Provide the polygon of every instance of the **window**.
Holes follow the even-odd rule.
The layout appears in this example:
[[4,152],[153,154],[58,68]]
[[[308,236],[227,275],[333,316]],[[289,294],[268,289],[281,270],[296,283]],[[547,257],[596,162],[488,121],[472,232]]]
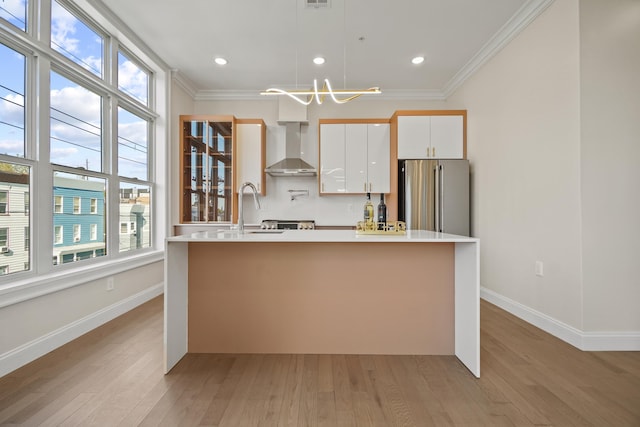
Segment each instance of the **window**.
[[54,244],[63,244],[63,226],[59,225],[54,227]]
[[118,54],[118,88],[127,94],[137,99],[145,105],[148,105],[149,85],[149,73],[145,70],[129,59],[121,50]]
[[[0,74],[0,153],[20,157],[25,157],[25,85],[26,59],[24,55],[0,43],[0,62],[3,70]],[[8,73],[4,70],[13,70]],[[5,4],[0,3],[0,8]]]
[[124,109],[119,107],[118,110],[118,174],[123,177],[134,178],[144,180],[148,180],[148,141],[149,125],[147,121]]
[[8,247],[9,232],[9,228],[3,227],[1,228],[0,229],[0,247]]
[[54,213],[63,213],[63,196],[57,195],[55,195],[54,198]]
[[7,0],[9,1],[3,1],[0,4],[0,18],[7,20],[11,24],[23,31],[26,31],[27,25],[27,1]]
[[[165,189],[165,164],[156,160],[166,158],[167,94],[168,73],[147,51],[128,36],[128,30],[94,7],[84,10],[91,2],[68,0],[0,0],[0,228],[5,229],[5,252],[0,255],[1,265],[7,265],[8,277],[0,277],[0,297],[5,286],[12,283],[17,272],[40,286],[47,287],[45,277],[65,269],[73,276],[81,274],[74,266],[77,262],[98,264],[130,258],[134,248],[139,252],[151,247],[151,235],[162,237],[165,229],[152,230],[153,205],[149,203],[151,191],[158,182]],[[119,240],[120,211],[127,228],[127,239]],[[37,203],[50,199],[53,206],[44,209]],[[107,199],[123,205],[122,210],[106,204]],[[166,205],[165,194],[160,193],[159,205]],[[119,202],[119,192],[125,193],[126,202]],[[30,229],[38,239],[31,245]],[[165,211],[161,209],[159,218],[164,222]],[[34,214],[31,216],[31,198],[34,202]],[[131,222],[137,229],[131,234]],[[30,23],[28,17],[38,17]],[[121,242],[123,251],[116,247]]]
[[98,33],[59,4],[56,0],[51,1],[51,47],[72,61],[99,77],[102,77],[104,44],[104,37]]
[[8,191],[0,191],[0,214],[5,215],[9,213],[8,208]]
[[[20,203],[10,203],[12,200],[28,200],[30,184],[30,167],[21,164],[5,162],[0,162],[0,213],[5,214],[0,216],[0,259],[9,266],[7,274],[25,271],[24,264],[29,261],[31,256],[29,238],[30,216],[22,214],[22,207]],[[8,237],[12,235],[13,243]],[[10,215],[12,208],[15,214]],[[27,211],[29,206],[24,206]]]
[[84,87],[54,72],[51,72],[51,89],[50,94],[51,100],[50,115],[51,119],[50,138],[51,163],[94,171],[102,172],[102,138],[101,134],[102,98]]
[[136,249],[146,248],[151,246],[151,194],[149,186],[142,186],[137,184],[121,183],[120,190],[121,195],[120,204],[120,237],[119,248],[120,252],[128,251]]
[[[56,240],[53,250],[54,265],[60,258],[63,264],[74,262],[107,254],[104,232],[107,219],[103,209],[98,211],[94,214],[88,214],[86,208],[83,215],[81,208],[81,199],[90,200],[95,199],[97,206],[104,205],[106,190],[106,179],[57,171],[54,174],[54,194],[63,194],[73,199],[73,214],[74,212],[72,235],[68,236],[60,241]],[[92,232],[92,227],[96,226],[95,239],[91,238],[91,244],[87,247],[88,242],[83,244],[82,255],[76,247],[82,240],[82,223]],[[69,221],[64,215],[54,215],[54,226],[62,226]],[[91,256],[85,256],[87,251],[91,252]]]
[[0,266],[0,275],[5,275],[9,273],[9,266],[7,265],[2,265],[4,266]]

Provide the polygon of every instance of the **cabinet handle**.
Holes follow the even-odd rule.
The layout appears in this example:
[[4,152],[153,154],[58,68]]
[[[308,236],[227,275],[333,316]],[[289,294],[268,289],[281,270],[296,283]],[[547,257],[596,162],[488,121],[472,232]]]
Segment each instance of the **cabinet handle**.
[[369,192],[373,191],[372,190],[372,184],[370,181],[369,186]]
[[367,191],[367,184],[365,181],[363,184],[363,189],[366,194]]
[[433,157],[437,156],[435,154],[435,147],[432,147],[432,157]]

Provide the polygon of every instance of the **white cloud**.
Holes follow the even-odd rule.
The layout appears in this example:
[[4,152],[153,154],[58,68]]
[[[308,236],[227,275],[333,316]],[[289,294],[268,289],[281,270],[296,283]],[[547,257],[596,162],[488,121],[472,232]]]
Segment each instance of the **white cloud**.
[[0,153],[11,155],[22,155],[24,151],[24,142],[20,140],[8,139],[0,139]]
[[130,94],[142,100],[146,103],[147,99],[148,81],[148,75],[132,62],[130,61],[126,61],[119,65],[118,74],[118,85]]
[[13,94],[9,94],[4,96],[5,100],[0,99],[0,116],[2,121],[17,125],[24,128],[24,96]]
[[72,37],[76,32],[76,27],[77,19],[63,8],[56,2],[52,0],[52,15],[51,32],[52,42],[66,51],[74,54],[78,53],[79,40]]
[[51,89],[51,107],[62,111],[76,118],[100,127],[101,104],[99,96],[79,86],[70,86],[58,90],[56,89]]
[[25,10],[25,0],[3,0],[2,8],[6,10],[0,10],[0,17],[1,17],[11,22],[15,16],[20,17],[24,16]]

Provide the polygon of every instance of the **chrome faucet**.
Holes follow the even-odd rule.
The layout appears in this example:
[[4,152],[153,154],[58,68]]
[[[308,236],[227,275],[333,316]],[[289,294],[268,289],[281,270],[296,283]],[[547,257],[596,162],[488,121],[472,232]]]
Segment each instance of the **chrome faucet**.
[[258,192],[254,184],[246,182],[241,185],[238,195],[238,231],[243,233],[244,229],[243,208],[243,196],[245,188],[248,187],[250,188],[253,194],[254,201],[256,209],[260,209],[260,203],[258,197]]

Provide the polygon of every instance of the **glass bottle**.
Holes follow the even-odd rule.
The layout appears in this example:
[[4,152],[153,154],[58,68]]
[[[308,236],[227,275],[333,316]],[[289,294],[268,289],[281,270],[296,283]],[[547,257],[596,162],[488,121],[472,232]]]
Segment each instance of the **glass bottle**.
[[367,198],[364,207],[364,222],[368,224],[370,224],[374,222],[374,210],[372,202],[371,203],[370,193],[367,193]]
[[377,208],[377,212],[378,230],[383,230],[387,220],[387,209],[386,205],[384,201],[384,194],[380,193],[380,201]]

